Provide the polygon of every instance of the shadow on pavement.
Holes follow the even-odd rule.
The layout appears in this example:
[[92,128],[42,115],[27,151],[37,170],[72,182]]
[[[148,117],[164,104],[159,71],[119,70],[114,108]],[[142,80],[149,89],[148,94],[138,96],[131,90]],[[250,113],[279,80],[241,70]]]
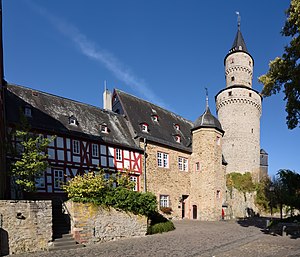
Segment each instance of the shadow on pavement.
[[248,218],[241,218],[237,220],[237,222],[240,226],[247,227],[255,227],[260,228],[262,233],[268,234],[274,236],[282,236],[286,237],[287,236],[292,239],[295,239],[300,238],[300,224],[298,223],[290,223],[282,222],[277,218],[273,218],[272,220],[268,217],[250,217]]

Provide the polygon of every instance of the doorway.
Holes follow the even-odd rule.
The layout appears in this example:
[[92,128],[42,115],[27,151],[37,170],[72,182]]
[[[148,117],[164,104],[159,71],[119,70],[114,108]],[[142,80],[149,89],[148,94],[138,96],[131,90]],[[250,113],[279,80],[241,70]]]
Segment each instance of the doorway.
[[190,196],[186,195],[182,195],[182,201],[181,199],[182,203],[182,219],[185,218],[185,211],[186,207],[185,209],[186,202],[186,199]]
[[193,219],[197,219],[197,205],[193,205],[192,207],[193,211]]

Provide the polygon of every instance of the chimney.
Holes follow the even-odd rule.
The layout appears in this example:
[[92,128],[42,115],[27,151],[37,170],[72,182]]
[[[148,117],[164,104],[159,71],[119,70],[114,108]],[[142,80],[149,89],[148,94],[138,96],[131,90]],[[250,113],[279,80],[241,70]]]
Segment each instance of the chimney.
[[103,98],[103,109],[112,111],[112,94],[106,87],[106,81],[104,81],[104,85],[105,89],[104,87]]

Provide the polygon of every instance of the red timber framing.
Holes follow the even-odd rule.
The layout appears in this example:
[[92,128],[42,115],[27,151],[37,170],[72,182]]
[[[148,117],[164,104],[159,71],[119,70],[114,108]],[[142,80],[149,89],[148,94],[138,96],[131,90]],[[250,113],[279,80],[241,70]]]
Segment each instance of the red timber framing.
[[[48,158],[49,166],[43,176],[37,179],[37,184],[38,192],[42,194],[50,194],[63,193],[60,187],[60,181],[65,184],[68,180],[77,175],[81,175],[90,171],[95,171],[99,168],[103,169],[108,173],[112,173],[118,171],[129,171],[133,181],[136,181],[136,190],[139,191],[140,185],[140,176],[142,172],[142,155],[139,151],[112,145],[101,142],[93,141],[88,141],[84,139],[76,138],[72,138],[68,136],[59,135],[52,141],[48,147]],[[51,138],[52,135],[42,133],[46,137]],[[13,138],[15,146],[17,143]]]

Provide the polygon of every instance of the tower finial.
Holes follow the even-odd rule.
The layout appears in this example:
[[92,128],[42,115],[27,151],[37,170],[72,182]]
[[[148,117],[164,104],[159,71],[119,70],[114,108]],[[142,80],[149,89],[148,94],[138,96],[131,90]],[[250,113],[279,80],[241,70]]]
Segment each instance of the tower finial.
[[207,111],[209,107],[208,98],[208,90],[205,86],[206,96],[206,109]]
[[107,89],[107,83],[105,79],[104,81],[104,91],[108,90]]
[[237,16],[238,30],[240,30],[241,22],[241,17],[239,12],[237,10],[236,12]]

